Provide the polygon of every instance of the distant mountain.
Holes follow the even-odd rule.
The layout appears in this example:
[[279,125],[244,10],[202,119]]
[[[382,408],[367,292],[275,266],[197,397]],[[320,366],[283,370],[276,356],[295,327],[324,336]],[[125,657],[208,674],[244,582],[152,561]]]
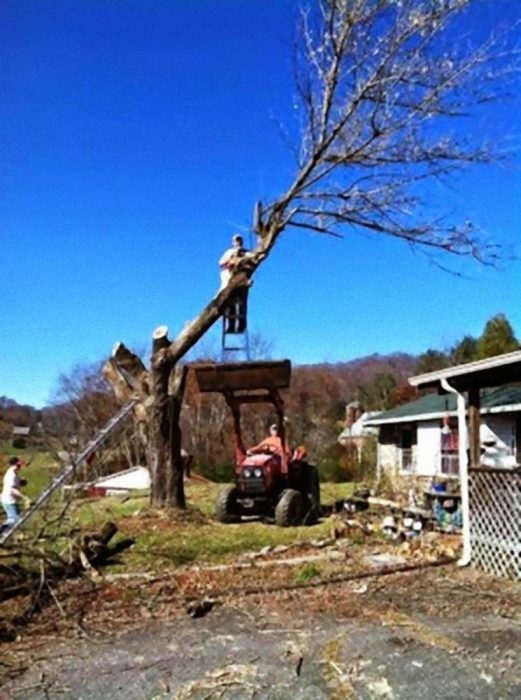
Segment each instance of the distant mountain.
[[417,357],[404,353],[396,353],[387,355],[375,354],[347,361],[332,363],[320,363],[294,366],[294,376],[299,373],[328,375],[335,378],[339,383],[340,392],[347,402],[357,397],[353,395],[359,393],[359,387],[367,387],[379,379],[393,377],[396,385],[406,384],[408,378],[414,374],[417,361]]
[[377,353],[346,361],[340,361],[332,363],[328,362],[320,363],[313,363],[297,366],[301,367],[310,367],[327,369],[331,368],[342,371],[370,367],[386,367],[401,371],[413,371],[418,358],[406,353],[397,352],[385,355]]

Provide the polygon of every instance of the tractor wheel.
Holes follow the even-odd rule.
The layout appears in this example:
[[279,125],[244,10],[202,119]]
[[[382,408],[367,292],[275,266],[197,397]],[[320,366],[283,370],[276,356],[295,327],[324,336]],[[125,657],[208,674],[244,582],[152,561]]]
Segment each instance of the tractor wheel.
[[301,525],[305,514],[305,495],[293,489],[287,489],[283,491],[275,509],[275,521],[278,526],[285,527]]
[[321,514],[320,491],[320,482],[318,470],[315,466],[309,465],[309,471],[308,490],[307,495],[310,508],[306,517],[305,522],[310,525],[316,524]]
[[235,522],[240,514],[240,508],[237,502],[237,490],[235,486],[226,486],[220,490],[217,496],[215,504],[215,514],[218,521],[225,523]]
[[302,521],[304,525],[313,525],[317,523],[321,515],[320,494],[320,481],[318,471],[316,467],[307,463],[302,462],[300,466],[298,482],[295,486],[301,492],[304,499],[304,509]]

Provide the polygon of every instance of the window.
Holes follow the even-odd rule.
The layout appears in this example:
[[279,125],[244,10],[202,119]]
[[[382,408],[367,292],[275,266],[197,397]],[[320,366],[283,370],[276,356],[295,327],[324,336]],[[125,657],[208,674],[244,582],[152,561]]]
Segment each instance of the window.
[[441,429],[441,473],[448,476],[458,476],[459,472],[458,433],[456,420],[445,415]]
[[399,436],[400,458],[400,467],[401,471],[410,472],[414,471],[413,445],[416,444],[416,428],[408,426],[401,429]]

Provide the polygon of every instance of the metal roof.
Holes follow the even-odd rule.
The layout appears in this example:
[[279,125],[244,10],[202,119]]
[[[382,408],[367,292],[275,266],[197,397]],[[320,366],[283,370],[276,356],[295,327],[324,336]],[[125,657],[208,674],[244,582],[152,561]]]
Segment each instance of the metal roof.
[[[415,421],[422,421],[441,418],[447,414],[456,414],[456,396],[452,394],[428,394],[416,400],[381,413],[376,416],[364,421],[364,425],[369,426],[385,424]],[[521,411],[521,387],[508,386],[491,389],[486,389],[481,392],[481,413],[495,413]]]

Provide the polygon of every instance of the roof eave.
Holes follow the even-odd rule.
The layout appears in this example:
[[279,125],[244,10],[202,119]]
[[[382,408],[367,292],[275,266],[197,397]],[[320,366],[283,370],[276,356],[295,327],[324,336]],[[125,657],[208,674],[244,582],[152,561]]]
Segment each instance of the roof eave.
[[[457,410],[447,410],[442,412],[434,412],[393,417],[379,420],[376,418],[364,423],[364,427],[376,427],[387,424],[427,421],[441,419],[446,416],[457,416]],[[505,405],[486,407],[480,408],[480,414],[486,414],[509,413],[521,412],[521,404],[505,404]]]
[[439,387],[442,379],[451,380],[465,388],[471,383],[480,386],[493,386],[514,381],[521,381],[521,349],[513,352],[444,369],[411,377],[407,380],[413,386],[420,387]]

